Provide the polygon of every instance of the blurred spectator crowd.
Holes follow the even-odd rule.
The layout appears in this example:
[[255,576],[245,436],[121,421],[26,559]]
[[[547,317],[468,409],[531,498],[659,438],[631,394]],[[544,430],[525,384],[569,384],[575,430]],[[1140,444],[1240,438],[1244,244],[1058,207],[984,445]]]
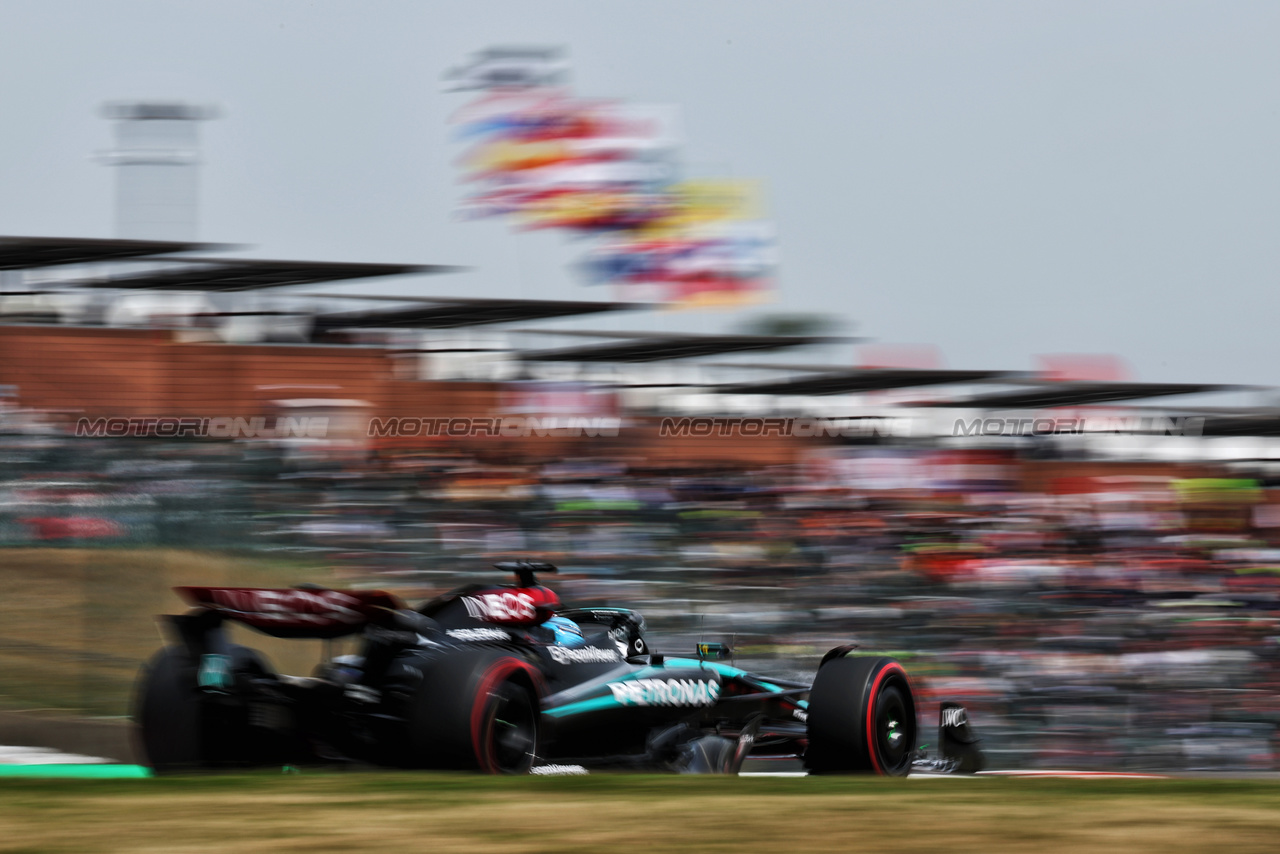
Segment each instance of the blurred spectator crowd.
[[826,648],[851,641],[901,657],[923,697],[925,743],[941,698],[966,702],[994,767],[1280,771],[1280,530],[1269,482],[1260,477],[1182,477],[1176,472],[1060,479],[1030,490],[1013,476],[966,488],[923,488],[844,477],[830,466],[805,463],[759,469],[666,469],[592,457],[534,463],[469,457],[448,451],[383,453],[343,460],[304,457],[253,443],[86,439],[10,433],[0,437],[6,480],[0,483],[0,545],[15,546],[142,547],[258,551],[333,566],[347,584],[389,587],[414,600],[474,579],[494,561],[516,557],[548,560],[562,569],[554,584],[567,604],[622,604],[645,613],[656,649],[682,651],[700,637],[731,640],[740,664],[774,673],[810,673]]

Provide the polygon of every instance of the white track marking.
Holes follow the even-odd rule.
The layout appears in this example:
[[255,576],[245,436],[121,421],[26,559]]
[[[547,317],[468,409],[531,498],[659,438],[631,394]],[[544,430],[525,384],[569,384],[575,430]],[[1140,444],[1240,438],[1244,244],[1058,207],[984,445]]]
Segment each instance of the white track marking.
[[61,752],[50,748],[18,746],[0,746],[0,764],[7,765],[90,764],[100,764],[111,761],[100,757],[81,755]]

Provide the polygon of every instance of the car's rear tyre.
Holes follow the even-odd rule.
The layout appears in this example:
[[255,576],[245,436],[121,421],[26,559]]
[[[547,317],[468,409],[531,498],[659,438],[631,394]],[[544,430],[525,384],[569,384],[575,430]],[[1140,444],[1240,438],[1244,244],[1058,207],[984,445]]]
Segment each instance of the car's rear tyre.
[[[172,645],[160,649],[142,669],[135,704],[135,717],[137,741],[148,764],[158,773],[173,773],[217,766],[254,764],[274,759],[279,735],[250,726],[247,702],[232,684],[224,693],[213,696],[203,693],[198,686],[198,667],[190,653],[181,646]],[[229,648],[229,667],[233,680],[270,673],[270,666],[257,650],[234,645]]]
[[413,700],[409,739],[413,764],[433,768],[478,770],[496,774],[523,774],[529,771],[537,755],[540,718],[537,670],[522,658],[499,650],[476,650],[449,656],[431,664]]
[[173,645],[160,649],[143,668],[140,677],[135,708],[136,737],[147,763],[158,773],[176,772],[200,767],[205,759],[202,749],[202,713],[196,678],[196,665],[184,649]]
[[843,657],[829,660],[819,670],[812,685],[807,713],[809,742],[804,758],[806,766],[813,773],[871,773],[889,776],[907,776],[914,757],[918,729],[914,696],[906,672],[896,660],[885,657]]

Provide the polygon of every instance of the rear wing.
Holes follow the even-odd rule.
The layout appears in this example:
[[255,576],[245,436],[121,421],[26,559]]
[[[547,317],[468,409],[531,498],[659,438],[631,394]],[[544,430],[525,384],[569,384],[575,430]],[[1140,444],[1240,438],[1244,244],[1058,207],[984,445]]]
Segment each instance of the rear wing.
[[319,588],[287,588],[183,587],[174,588],[179,595],[193,605],[249,626],[268,635],[284,638],[333,638],[358,632],[370,623],[383,621],[391,612],[406,607],[397,597],[384,591],[338,590]]

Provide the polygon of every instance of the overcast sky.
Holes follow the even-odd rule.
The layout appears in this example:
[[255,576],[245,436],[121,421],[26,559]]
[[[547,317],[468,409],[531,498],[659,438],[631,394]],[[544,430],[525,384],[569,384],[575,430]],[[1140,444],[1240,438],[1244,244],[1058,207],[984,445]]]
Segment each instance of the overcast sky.
[[[1028,369],[1042,353],[1116,353],[1140,380],[1280,383],[1280,3],[1072,2],[629,2],[187,2],[6,0],[0,7],[0,199],[0,234],[112,236],[112,175],[93,155],[111,147],[110,127],[97,110],[106,101],[145,98],[215,104],[223,115],[202,127],[201,239],[250,244],[258,257],[462,264],[472,272],[367,285],[383,292],[607,299],[608,290],[586,287],[569,266],[582,247],[557,232],[516,233],[501,221],[459,222],[453,216],[460,193],[446,119],[470,96],[441,92],[441,74],[482,47],[511,44],[566,47],[576,94],[680,106],[688,175],[760,179],[779,235],[782,262],[774,311],[836,313],[877,341],[934,344],[949,367]],[[614,325],[720,330],[742,322],[743,312],[635,316]]]

